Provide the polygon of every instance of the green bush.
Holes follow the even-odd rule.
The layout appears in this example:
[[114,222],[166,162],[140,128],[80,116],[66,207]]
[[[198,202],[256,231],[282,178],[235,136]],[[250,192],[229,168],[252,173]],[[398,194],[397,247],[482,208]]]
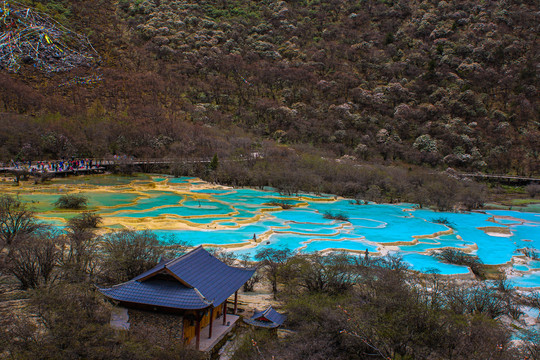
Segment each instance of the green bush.
[[444,262],[452,264],[468,266],[474,274],[481,278],[485,278],[485,269],[484,265],[480,259],[476,256],[470,255],[460,250],[452,249],[444,249],[436,253],[432,256]]
[[327,211],[323,213],[323,217],[326,219],[330,219],[342,221],[349,221],[349,217],[346,214],[342,213],[332,213],[329,211]]
[[290,204],[283,201],[274,201],[270,202],[264,204],[266,205],[275,206],[278,206],[282,208],[283,209],[289,209],[293,207],[294,206]]
[[81,209],[86,207],[88,201],[87,197],[80,195],[73,195],[69,194],[67,195],[62,195],[54,204],[57,208],[66,209]]
[[68,224],[70,227],[80,229],[93,229],[98,228],[102,221],[102,217],[96,213],[88,212],[84,212],[73,218],[69,219]]
[[438,218],[431,220],[435,223],[444,225],[453,229],[455,225],[450,221],[446,218],[442,217]]

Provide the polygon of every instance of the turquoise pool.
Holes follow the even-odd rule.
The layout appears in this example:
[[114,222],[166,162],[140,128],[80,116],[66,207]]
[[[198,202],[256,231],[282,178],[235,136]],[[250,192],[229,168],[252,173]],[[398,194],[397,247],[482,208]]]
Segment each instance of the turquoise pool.
[[[463,213],[436,212],[426,209],[415,209],[413,204],[379,204],[355,205],[353,201],[329,195],[300,194],[296,196],[285,196],[273,190],[237,189],[211,185],[196,178],[177,178],[158,176],[121,177],[109,176],[83,177],[54,180],[51,184],[35,186],[27,191],[18,190],[21,199],[34,207],[41,219],[59,226],[76,213],[69,211],[60,211],[51,205],[61,194],[78,193],[89,197],[89,209],[103,215],[105,227],[112,230],[122,227],[153,230],[164,240],[170,242],[185,242],[193,246],[200,245],[224,246],[237,253],[252,257],[261,249],[287,247],[293,250],[306,252],[332,250],[378,253],[400,253],[411,268],[420,271],[434,271],[444,274],[467,274],[467,267],[441,263],[428,254],[431,250],[449,247],[471,251],[487,264],[497,265],[510,263],[518,250],[527,247],[540,248],[540,213],[499,210]],[[540,267],[539,262],[532,262],[528,265],[519,265],[514,268],[525,275],[515,278],[516,285],[525,287],[540,286],[540,272],[533,272]],[[325,213],[346,215],[348,222],[325,218]],[[270,203],[289,203],[293,208],[284,210]],[[15,193],[7,187],[1,191]]]

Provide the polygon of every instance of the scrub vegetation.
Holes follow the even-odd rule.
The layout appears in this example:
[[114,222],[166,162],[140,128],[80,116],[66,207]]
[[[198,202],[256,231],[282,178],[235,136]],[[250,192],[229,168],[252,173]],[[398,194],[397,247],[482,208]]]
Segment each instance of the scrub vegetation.
[[[510,342],[511,333],[503,322],[520,317],[519,304],[531,304],[536,298],[525,299],[501,281],[502,286],[489,287],[479,280],[459,281],[433,274],[421,274],[409,271],[406,264],[398,257],[391,256],[379,258],[335,254],[330,256],[310,255],[290,255],[285,261],[280,254],[277,297],[283,310],[288,313],[286,327],[294,331],[285,338],[276,338],[275,333],[259,331],[248,333],[233,359],[240,360],[257,358],[304,359],[427,359],[437,358],[452,359],[491,358],[507,359],[534,358],[540,349],[538,334],[524,331],[520,337],[534,340],[515,347]],[[263,264],[263,271],[273,270],[267,273],[274,280],[274,268]],[[270,258],[271,254],[267,250],[264,257]]]
[[[284,195],[306,191],[379,202],[407,202],[443,210],[469,210],[484,206],[486,187],[459,178],[458,171],[539,176],[540,170],[538,3],[533,0],[486,1],[370,0],[296,0],[292,1],[212,0],[188,1],[180,0],[19,0],[89,38],[100,58],[99,66],[81,66],[66,72],[45,73],[24,60],[16,73],[0,68],[0,158],[1,162],[78,158],[120,158],[116,171],[129,174],[133,159],[169,159],[169,172],[234,186],[274,187]],[[518,359],[539,357],[539,334],[522,332],[528,341],[513,347],[508,324],[520,316],[519,304],[538,304],[538,296],[527,299],[505,286],[488,287],[478,279],[465,283],[410,271],[399,257],[378,258],[343,255],[299,255],[285,249],[258,252],[259,276],[269,283],[275,298],[289,314],[287,326],[295,332],[282,340],[269,333],[248,334],[236,353],[235,359],[301,359]],[[21,307],[0,319],[0,357],[23,359],[43,358],[128,359],[195,359],[199,356],[170,338],[161,338],[151,330],[118,334],[108,326],[108,304],[96,294],[93,284],[115,284],[154,266],[160,257],[184,251],[161,243],[152,232],[119,231],[103,236],[98,233],[100,218],[87,212],[71,220],[63,230],[50,228],[37,221],[32,210],[16,198],[0,196],[0,298],[11,300],[4,292],[4,282],[20,287]],[[469,265],[480,279],[484,277],[484,266],[468,254],[444,251],[437,255],[449,262]],[[87,200],[62,197],[56,206],[79,210]],[[536,184],[518,190],[536,200],[540,191]],[[24,168],[15,174],[16,182],[31,175]],[[0,22],[0,34],[11,24]]]
[[[441,2],[423,1],[281,1],[153,0],[105,2],[99,0],[77,1],[22,1],[52,16],[76,32],[87,35],[102,59],[99,68],[82,68],[46,76],[30,64],[23,64],[17,73],[0,72],[0,126],[0,158],[5,160],[122,155],[138,157],[211,157],[217,154],[221,160],[260,151],[265,140],[293,149],[308,144],[328,158],[350,157],[362,162],[409,165],[521,174],[539,174],[538,98],[537,3],[531,0],[478,2],[467,0]],[[99,80],[86,84],[72,80],[91,76]]]
[[57,208],[64,209],[81,209],[86,207],[88,202],[88,198],[84,196],[69,194],[60,196],[58,200],[54,204]]
[[303,152],[294,151],[284,148],[276,148],[271,146],[262,151],[263,157],[252,161],[234,161],[222,163],[216,170],[209,173],[205,164],[180,164],[171,171],[175,175],[197,176],[209,181],[234,186],[252,186],[260,188],[271,186],[284,195],[293,195],[303,191],[308,192],[334,194],[353,199],[362,199],[382,203],[408,202],[418,204],[419,207],[432,207],[444,211],[459,209],[473,209],[482,207],[488,196],[488,192],[485,185],[470,181],[461,181],[450,173],[438,173],[422,168],[406,169],[402,167],[390,167],[378,165],[358,164],[349,160],[338,162]]
[[[294,331],[283,340],[270,333],[243,333],[234,359],[272,358],[289,359],[359,359],[372,358],[415,359],[448,358],[458,359],[485,358],[511,359],[534,358],[538,352],[538,334],[524,330],[519,334],[525,341],[518,345],[510,343],[511,331],[507,324],[521,316],[520,305],[538,306],[538,292],[528,297],[513,290],[502,278],[496,286],[488,286],[480,280],[452,280],[433,273],[423,274],[411,271],[399,256],[373,257],[367,252],[361,255],[341,254],[298,254],[288,249],[264,248],[255,255],[258,267],[257,273],[245,288],[250,292],[257,281],[266,281],[271,287],[278,306],[288,312],[286,327]],[[152,328],[134,330],[126,333],[113,331],[108,324],[111,305],[95,292],[95,287],[116,284],[131,278],[156,265],[162,257],[170,258],[186,251],[184,246],[161,243],[153,232],[124,230],[102,235],[96,230],[101,220],[94,214],[84,212],[69,221],[66,228],[60,230],[45,226],[30,227],[38,223],[31,212],[14,198],[2,197],[3,202],[17,205],[0,209],[0,219],[23,214],[29,226],[16,228],[0,227],[0,237],[4,251],[0,252],[0,270],[2,289],[19,287],[17,307],[12,306],[14,297],[0,292],[1,305],[0,351],[10,358],[165,359],[197,359],[200,355],[184,347],[179,341],[166,336]],[[236,259],[233,253],[216,251],[215,256],[230,264],[255,265],[244,258]],[[445,256],[452,262],[472,266],[475,258],[455,252]]]
[[[468,0],[447,2],[411,1],[215,1],[151,0],[110,2],[65,0],[61,1],[22,1],[52,16],[76,32],[87,35],[102,58],[99,69],[85,68],[46,76],[24,62],[17,73],[0,72],[0,127],[0,160],[43,160],[75,157],[166,158],[178,160],[169,170],[173,175],[192,175],[229,185],[274,186],[287,195],[301,190],[329,193],[379,202],[405,201],[446,210],[458,207],[469,210],[483,206],[486,192],[456,179],[454,172],[442,176],[439,170],[477,171],[531,175],[539,174],[538,82],[534,1],[480,3]],[[184,159],[212,159],[211,166],[186,163]],[[70,80],[97,75],[100,81],[82,84]],[[128,164],[119,164],[118,172],[130,172]],[[530,186],[531,198],[538,192]]]
[[327,211],[323,213],[323,218],[327,219],[331,219],[345,222],[349,221],[349,217],[344,213],[340,212],[335,213],[328,211]]
[[484,265],[480,259],[476,256],[471,255],[464,252],[460,250],[452,249],[444,249],[434,253],[434,257],[444,262],[452,264],[460,265],[464,265],[469,267],[473,273],[481,279],[485,279],[485,270]]
[[[72,359],[199,359],[198,352],[184,348],[180,342],[155,332],[151,327],[127,333],[118,333],[109,326],[111,304],[107,303],[96,291],[95,284],[114,284],[131,278],[156,265],[161,257],[182,253],[183,245],[166,246],[158,241],[155,235],[149,232],[121,231],[103,237],[98,235],[96,225],[100,224],[100,218],[94,214],[82,213],[70,220],[67,227],[62,231],[46,226],[0,227],[0,244],[5,250],[0,253],[0,276],[2,280],[2,291],[0,295],[3,301],[6,284],[13,284],[13,279],[24,292],[18,296],[25,299],[21,307],[2,307],[0,321],[0,352],[9,358]],[[0,209],[0,217],[7,218],[13,215],[23,216],[27,224],[39,224],[25,204],[5,195],[1,202],[17,205]]]

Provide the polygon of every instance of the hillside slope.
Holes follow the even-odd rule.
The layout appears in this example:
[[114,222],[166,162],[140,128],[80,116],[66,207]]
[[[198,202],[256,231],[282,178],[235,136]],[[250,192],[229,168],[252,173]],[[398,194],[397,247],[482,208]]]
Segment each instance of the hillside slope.
[[[372,1],[234,1],[120,0],[116,5],[104,0],[65,1],[28,1],[89,38],[102,59],[99,66],[78,68],[68,72],[45,74],[24,63],[17,73],[0,70],[0,123],[5,130],[0,135],[0,156],[5,159],[103,155],[123,153],[138,156],[238,155],[256,149],[264,138],[290,145],[308,144],[337,156],[350,155],[367,162],[393,162],[523,174],[540,174],[540,131],[538,93],[539,80],[538,7],[535,1]],[[75,77],[100,79],[90,83],[76,83]]]

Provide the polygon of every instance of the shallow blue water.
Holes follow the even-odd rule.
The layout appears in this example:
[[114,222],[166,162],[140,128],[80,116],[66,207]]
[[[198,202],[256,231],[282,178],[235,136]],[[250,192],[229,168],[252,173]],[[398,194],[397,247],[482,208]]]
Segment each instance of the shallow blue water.
[[468,243],[458,239],[452,240],[441,240],[436,243],[425,242],[423,241],[429,239],[423,239],[422,238],[423,242],[415,245],[407,246],[403,246],[403,245],[399,247],[401,251],[412,252],[424,252],[430,250],[434,250],[442,248],[451,247],[461,249],[463,250],[467,248],[468,245],[472,245],[472,243]]
[[[518,249],[529,247],[540,249],[540,214],[503,210],[491,210],[484,212],[460,213],[436,212],[426,209],[413,209],[414,204],[379,204],[357,205],[353,201],[328,195],[301,194],[297,196],[285,196],[273,190],[239,189],[199,189],[205,183],[195,178],[175,178],[156,176],[131,178],[101,178],[85,186],[94,186],[101,189],[109,185],[110,199],[106,192],[95,193],[90,196],[90,208],[99,208],[99,213],[112,223],[116,217],[128,217],[141,222],[155,218],[175,220],[194,225],[194,230],[157,230],[158,237],[170,242],[184,241],[194,246],[202,244],[219,246],[249,243],[255,236],[259,241],[264,235],[264,240],[255,247],[234,251],[252,257],[261,249],[287,247],[293,250],[309,252],[336,249],[377,252],[382,244],[391,246],[392,251],[399,251],[414,270],[434,269],[443,274],[464,274],[469,270],[462,266],[444,264],[425,253],[429,250],[450,247],[464,249],[476,244],[479,249],[473,252],[486,264],[503,264],[509,262]],[[540,273],[527,273],[524,277],[516,278],[517,286],[540,286]],[[50,202],[56,198],[46,189],[40,194],[24,194],[24,200]],[[61,187],[81,185],[88,181],[75,179],[59,182]],[[43,218],[64,217],[73,215],[58,213],[48,208],[49,212],[40,214]],[[348,221],[325,219],[325,213],[347,216]],[[519,266],[515,269],[525,271],[540,267],[540,262],[532,262],[523,267]],[[282,202],[297,206],[286,210],[268,203]],[[494,233],[493,228],[509,230],[509,234]],[[147,190],[141,190],[140,184],[150,184]],[[452,229],[453,234],[439,234]],[[420,236],[432,236],[428,238],[417,238]],[[225,229],[216,230],[216,225]],[[62,222],[55,220],[56,226]],[[65,191],[60,187],[57,192]]]
[[249,225],[237,229],[225,230],[217,230],[208,228],[202,228],[195,230],[153,230],[160,239],[170,242],[169,239],[174,239],[185,243],[190,246],[196,246],[204,244],[209,245],[223,245],[238,244],[248,242],[253,239],[253,235],[263,233],[269,230],[271,226],[263,225]]
[[528,271],[529,269],[529,267],[525,265],[513,265],[513,268],[519,271]]
[[430,256],[421,254],[403,254],[403,260],[409,264],[413,270],[425,272],[434,271],[438,273],[446,275],[459,274],[469,274],[469,267],[450,264],[442,263],[438,261],[434,258]]
[[529,316],[531,317],[536,318],[540,317],[540,309],[532,307],[525,307],[524,309],[523,307],[523,312]]
[[168,178],[168,183],[171,184],[189,184],[191,180],[192,181],[194,180],[197,181],[198,179],[199,178],[189,177],[183,177],[179,178]]
[[511,278],[510,280],[515,286],[527,288],[540,287],[540,272],[532,272],[534,273],[525,274],[524,276]]

